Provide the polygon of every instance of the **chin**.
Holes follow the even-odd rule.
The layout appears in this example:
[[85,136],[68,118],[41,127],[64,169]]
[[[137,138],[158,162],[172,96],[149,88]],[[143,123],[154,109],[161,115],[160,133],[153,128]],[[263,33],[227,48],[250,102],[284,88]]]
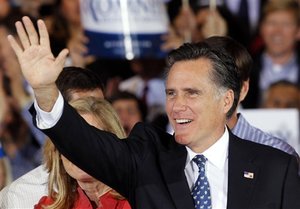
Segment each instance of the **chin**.
[[187,137],[180,135],[176,135],[175,133],[175,141],[180,144],[185,145],[189,144],[188,143]]

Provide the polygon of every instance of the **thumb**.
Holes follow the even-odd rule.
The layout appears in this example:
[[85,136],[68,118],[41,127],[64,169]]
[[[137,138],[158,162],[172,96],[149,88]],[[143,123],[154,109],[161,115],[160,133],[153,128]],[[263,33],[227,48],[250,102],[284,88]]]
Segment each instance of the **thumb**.
[[61,67],[62,69],[65,63],[66,58],[69,53],[69,50],[67,49],[63,49],[56,58],[55,63],[56,65]]

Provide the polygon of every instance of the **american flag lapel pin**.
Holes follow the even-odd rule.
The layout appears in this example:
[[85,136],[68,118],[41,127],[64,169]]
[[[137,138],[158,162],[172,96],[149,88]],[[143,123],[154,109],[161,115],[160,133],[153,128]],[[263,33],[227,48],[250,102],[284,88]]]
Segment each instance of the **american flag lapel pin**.
[[250,179],[254,179],[254,173],[252,172],[244,171],[244,177]]

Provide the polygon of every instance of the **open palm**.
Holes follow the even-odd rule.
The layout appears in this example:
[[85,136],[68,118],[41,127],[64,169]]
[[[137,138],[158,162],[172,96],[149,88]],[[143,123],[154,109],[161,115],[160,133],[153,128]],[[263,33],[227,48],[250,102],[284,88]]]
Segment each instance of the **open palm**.
[[22,73],[33,89],[47,88],[48,86],[55,85],[55,82],[60,72],[62,71],[66,57],[69,51],[65,49],[61,51],[57,58],[54,57],[51,51],[48,32],[44,23],[42,20],[38,20],[38,34],[31,21],[28,17],[23,17],[21,23],[20,21],[16,22],[16,27],[19,39],[21,43],[20,45],[12,35],[8,36],[9,42],[17,56],[21,67]]

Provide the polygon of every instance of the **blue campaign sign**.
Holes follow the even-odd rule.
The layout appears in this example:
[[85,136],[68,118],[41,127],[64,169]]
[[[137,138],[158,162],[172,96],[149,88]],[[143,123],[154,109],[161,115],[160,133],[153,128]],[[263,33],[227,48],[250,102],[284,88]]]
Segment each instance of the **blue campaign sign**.
[[161,36],[167,33],[169,23],[164,1],[160,0],[81,0],[81,14],[83,26],[86,34],[89,39],[88,47],[89,53],[100,57],[111,58],[125,58],[127,59],[153,57],[151,58],[162,58],[167,54],[159,49],[162,43]]

